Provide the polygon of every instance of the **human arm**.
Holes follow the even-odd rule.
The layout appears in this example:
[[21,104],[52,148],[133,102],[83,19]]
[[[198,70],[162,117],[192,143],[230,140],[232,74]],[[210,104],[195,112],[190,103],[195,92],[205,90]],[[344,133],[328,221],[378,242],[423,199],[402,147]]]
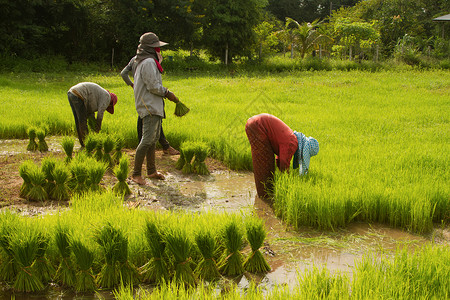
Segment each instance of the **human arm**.
[[129,76],[129,74],[132,70],[132,65],[134,61],[134,57],[133,59],[131,59],[129,63],[123,69],[120,74],[121,74],[122,79],[124,80],[126,84],[132,87],[134,86],[134,85]]

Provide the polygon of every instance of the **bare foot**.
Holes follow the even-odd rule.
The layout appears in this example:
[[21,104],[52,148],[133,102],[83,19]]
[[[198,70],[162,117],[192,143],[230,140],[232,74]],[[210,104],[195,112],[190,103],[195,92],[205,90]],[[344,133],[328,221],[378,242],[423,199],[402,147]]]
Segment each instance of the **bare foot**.
[[180,152],[171,146],[167,149],[163,150],[164,154],[169,155],[176,155],[180,154]]
[[149,177],[147,178],[156,179],[163,180],[165,179],[164,175],[158,172],[156,172],[147,176]]
[[133,176],[131,177],[132,181],[133,181],[139,184],[140,185],[144,185],[146,184],[145,179],[141,176]]

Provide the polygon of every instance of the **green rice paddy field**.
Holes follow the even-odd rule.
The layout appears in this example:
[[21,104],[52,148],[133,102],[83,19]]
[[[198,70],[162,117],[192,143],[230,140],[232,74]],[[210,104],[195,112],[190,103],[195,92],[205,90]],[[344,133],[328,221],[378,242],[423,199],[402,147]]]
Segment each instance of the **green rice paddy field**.
[[[163,84],[174,92],[191,110],[185,117],[178,118],[173,115],[174,103],[166,102],[167,119],[163,121],[165,133],[172,145],[176,147],[186,140],[202,140],[210,145],[214,157],[225,162],[231,169],[252,170],[250,147],[244,129],[247,118],[260,113],[270,113],[277,116],[293,129],[316,138],[320,144],[320,153],[311,159],[310,174],[300,178],[293,169],[287,174],[276,173],[274,188],[274,210],[279,217],[295,227],[310,226],[325,230],[341,228],[354,221],[377,222],[427,235],[435,227],[448,227],[450,219],[450,77],[448,71],[435,70],[431,71],[382,71],[373,73],[356,71],[345,72],[337,71],[285,73],[264,75],[224,75],[189,72],[175,75],[166,73],[163,77]],[[127,147],[136,147],[136,115],[134,105],[133,90],[125,84],[118,73],[87,74],[62,73],[58,74],[13,73],[0,75],[0,139],[27,138],[26,131],[30,125],[47,126],[51,135],[74,134],[73,116],[67,99],[67,89],[80,81],[92,81],[117,94],[118,100],[114,115],[105,114],[102,131],[123,138]],[[397,298],[405,291],[408,298],[449,297],[449,248],[436,246],[424,249],[415,256],[398,253],[398,261],[382,260],[381,264],[376,263],[377,259],[369,257],[361,263],[352,281],[317,269],[301,277],[298,288],[292,290],[281,288],[264,295],[256,289],[247,292],[255,299],[266,297],[277,299],[296,298],[300,295],[311,298],[328,296],[332,298]],[[153,298],[175,295],[187,299],[197,292],[167,286],[155,292]],[[216,297],[215,291],[205,287],[201,292],[207,299]],[[229,298],[236,299],[242,296],[239,291],[231,291]],[[125,290],[117,297],[126,298],[129,293]],[[403,272],[414,275],[407,278],[400,276]],[[387,288],[386,282],[399,282]],[[130,256],[137,254],[131,250]],[[444,264],[436,264],[439,259]]]

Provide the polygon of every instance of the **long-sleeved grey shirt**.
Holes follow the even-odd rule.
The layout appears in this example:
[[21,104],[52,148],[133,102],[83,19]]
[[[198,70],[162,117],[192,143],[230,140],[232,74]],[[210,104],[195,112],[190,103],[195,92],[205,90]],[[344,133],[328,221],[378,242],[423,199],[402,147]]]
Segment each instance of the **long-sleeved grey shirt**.
[[135,104],[138,115],[142,118],[150,114],[159,116],[163,118],[165,117],[164,110],[164,104],[163,99],[167,92],[167,88],[162,85],[162,77],[154,59],[152,58],[148,58],[139,63],[139,64],[136,68],[134,76],[134,86]]
[[127,85],[132,86],[133,86],[133,82],[131,80],[129,76],[129,73],[132,72],[134,78],[133,65],[136,57],[135,55],[123,69],[121,72],[121,76]]
[[111,102],[111,96],[107,90],[95,83],[89,82],[81,82],[70,88],[69,91],[70,92],[77,96],[81,96],[84,102],[88,116],[93,116],[96,111],[97,113],[96,121],[97,125],[97,129],[100,130],[104,113],[106,109],[107,109]]

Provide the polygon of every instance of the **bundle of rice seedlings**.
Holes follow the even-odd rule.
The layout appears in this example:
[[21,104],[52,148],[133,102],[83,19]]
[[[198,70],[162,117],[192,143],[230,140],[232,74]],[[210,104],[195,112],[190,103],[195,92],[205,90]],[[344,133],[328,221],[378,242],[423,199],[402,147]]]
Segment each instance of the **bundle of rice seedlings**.
[[191,256],[190,258],[192,244],[186,232],[179,227],[170,229],[165,236],[167,248],[173,256],[175,265],[174,281],[178,283],[182,283],[187,286],[195,286],[197,280],[191,267],[190,260],[191,262]]
[[26,160],[20,165],[19,170],[19,174],[22,178],[24,182],[23,183],[20,189],[20,197],[25,198],[23,199],[28,199],[28,195],[33,186],[31,182],[31,180],[29,174],[31,170],[35,166],[33,161],[29,160]]
[[14,254],[14,258],[17,265],[17,275],[13,284],[14,290],[22,292],[36,292],[44,289],[44,286],[36,269],[33,265],[36,259],[39,247],[39,236],[34,232],[28,231],[26,232],[22,232],[16,235],[11,241],[11,249]]
[[66,155],[66,160],[65,158],[66,163],[69,163],[72,159],[73,152],[74,148],[74,141],[71,137],[67,136],[66,136],[62,138],[61,144],[63,149]]
[[102,251],[104,261],[101,270],[97,275],[96,282],[98,286],[105,288],[111,288],[117,285],[120,281],[120,277],[119,275],[120,271],[117,263],[119,255],[119,250],[121,237],[122,233],[111,225],[112,224],[108,223],[95,233],[95,240],[99,245]]
[[88,171],[88,166],[85,162],[80,159],[76,158],[78,159],[73,160],[70,165],[70,169],[72,176],[74,180],[73,193],[80,194],[87,191],[88,185],[87,187]]
[[36,129],[35,127],[31,127],[27,129],[27,133],[29,138],[29,142],[27,146],[27,150],[30,151],[35,151],[38,149],[38,145],[35,140],[36,136]]
[[113,161],[111,156],[111,152],[112,152],[115,146],[114,140],[108,135],[104,138],[103,143],[103,149],[104,153],[102,159],[107,165],[108,168],[111,168],[113,165]]
[[67,184],[70,177],[70,172],[68,168],[64,163],[60,162],[56,163],[52,173],[55,183],[55,185],[50,195],[50,198],[56,200],[61,201],[70,199],[69,198],[69,189]]
[[146,238],[149,248],[149,253],[151,257],[149,261],[144,265],[140,268],[141,280],[144,282],[152,282],[161,283],[167,281],[169,277],[169,274],[165,259],[164,258],[164,253],[166,245],[163,235],[155,222],[148,220],[146,223],[145,234]]
[[115,175],[118,180],[118,182],[114,185],[113,190],[113,192],[117,195],[124,197],[131,194],[131,191],[126,181],[127,177],[128,177],[129,165],[129,160],[127,156],[123,156],[120,160],[119,164],[115,167],[114,172]]
[[97,161],[102,161],[103,157],[103,141],[100,136],[99,134],[98,136],[97,142],[96,146],[94,156]]
[[179,170],[183,170],[182,169],[185,164],[185,159],[183,151],[180,151],[180,155],[178,160],[177,161],[175,165],[175,168]]
[[98,132],[97,127],[97,122],[95,118],[91,116],[87,118],[88,128],[89,132],[93,133],[94,132]]
[[93,155],[95,148],[96,150],[97,140],[96,135],[92,134],[88,134],[85,139],[84,144],[85,142],[85,147],[84,149],[89,157]]
[[202,256],[202,258],[195,270],[195,274],[196,274],[202,279],[210,281],[214,280],[220,277],[220,275],[215,259],[215,252],[217,248],[216,242],[215,238],[211,232],[206,230],[202,230],[196,234],[195,240],[198,248]]
[[264,225],[261,220],[251,218],[246,225],[246,234],[252,250],[252,252],[246,259],[244,263],[244,269],[250,272],[255,273],[262,273],[270,271],[270,267],[265,259],[259,249],[263,244],[266,234],[264,227]]
[[193,142],[189,142],[189,141],[183,143],[180,148],[181,148],[181,152],[183,153],[185,161],[185,163],[182,169],[182,172],[186,174],[192,173],[193,172],[193,168],[191,162],[193,157],[195,153],[195,145]]
[[50,241],[48,237],[42,234],[38,234],[38,248],[36,256],[36,260],[33,266],[35,268],[36,272],[40,277],[40,278],[44,285],[51,281],[55,272],[54,268],[45,255]]
[[55,158],[51,157],[46,157],[42,159],[41,164],[41,168],[45,175],[46,180],[45,189],[48,195],[52,195],[51,194],[55,186],[55,183],[53,173],[57,160]]
[[121,286],[128,286],[126,285],[133,286],[138,280],[138,272],[136,268],[129,260],[128,242],[128,238],[118,229],[117,240],[117,260],[120,282]]
[[76,274],[75,290],[81,292],[90,291],[94,291],[96,288],[95,279],[92,268],[94,260],[94,252],[86,247],[81,241],[72,241],[71,246],[75,259],[77,265],[79,270]]
[[205,161],[208,155],[209,151],[208,145],[207,144],[202,142],[198,142],[197,145],[195,149],[195,157],[193,165],[194,170],[197,174],[204,175],[209,175],[210,173],[205,163]]
[[17,266],[15,262],[14,253],[11,247],[12,234],[10,228],[2,227],[0,234],[0,246],[2,250],[3,254],[0,261],[0,280],[3,282],[11,283],[16,277],[18,271]]
[[41,128],[36,131],[36,134],[38,138],[38,150],[41,152],[47,152],[48,150],[48,146],[45,140],[46,134],[46,130]]
[[230,276],[240,275],[244,272],[243,263],[243,254],[239,251],[242,245],[243,239],[243,235],[238,226],[237,221],[233,220],[228,224],[226,225],[223,234],[224,239],[227,252],[227,256],[223,260],[220,265],[219,269],[222,274]]
[[100,191],[101,189],[100,183],[106,171],[107,167],[108,166],[104,163],[91,160],[91,162],[87,166],[88,179],[89,185],[89,189],[92,191]]
[[122,158],[122,150],[124,146],[123,139],[118,137],[118,138],[115,139],[114,151],[113,158],[114,163],[117,164],[119,163],[121,158]]
[[181,117],[188,113],[190,110],[185,104],[180,101],[176,103],[175,111],[174,114],[179,117]]
[[48,199],[48,195],[45,189],[46,180],[44,172],[38,166],[34,165],[29,171],[28,175],[32,186],[28,193],[27,198],[30,201],[44,201]]
[[70,240],[70,232],[68,227],[58,224],[56,228],[54,239],[59,253],[61,257],[61,260],[55,275],[55,280],[62,285],[65,286],[71,287],[75,285],[75,272],[71,258],[72,250]]

